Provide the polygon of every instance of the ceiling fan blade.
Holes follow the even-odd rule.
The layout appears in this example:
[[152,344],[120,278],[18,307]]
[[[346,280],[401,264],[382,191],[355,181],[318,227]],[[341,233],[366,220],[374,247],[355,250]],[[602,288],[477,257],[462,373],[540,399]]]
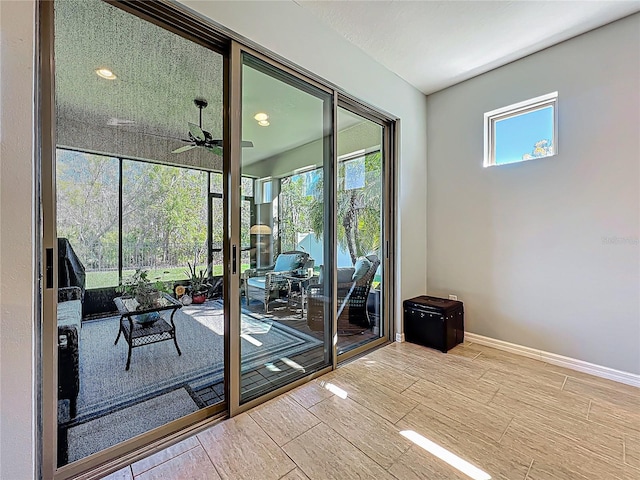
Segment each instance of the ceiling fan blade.
[[[220,139],[214,139],[210,141],[209,140],[209,145],[218,146],[222,146],[222,140]],[[254,146],[253,142],[249,141],[242,141],[241,144],[242,147],[254,147]]]
[[189,131],[194,138],[200,141],[204,142],[206,139],[205,134],[201,128],[197,125],[190,122],[189,123],[188,121]]
[[213,146],[205,146],[206,149],[211,152],[219,156],[223,156],[223,151],[221,147]]
[[196,145],[185,145],[185,146],[177,148],[177,149],[171,152],[175,154],[180,153],[196,148]]

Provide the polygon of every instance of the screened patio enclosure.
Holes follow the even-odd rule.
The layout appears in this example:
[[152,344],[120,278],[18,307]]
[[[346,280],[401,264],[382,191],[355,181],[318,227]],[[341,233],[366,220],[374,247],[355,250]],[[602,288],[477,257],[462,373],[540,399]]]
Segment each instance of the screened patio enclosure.
[[[152,277],[167,282],[183,281],[188,278],[188,263],[195,264],[201,269],[208,269],[212,277],[222,276],[222,235],[223,229],[222,174],[186,167],[107,156],[63,149],[57,149],[57,172],[58,236],[68,238],[86,270],[86,287],[89,291],[116,287],[138,268],[148,269]],[[247,193],[243,205],[250,218],[255,209],[251,196],[253,180],[247,178],[242,181]],[[243,257],[247,269],[251,263],[249,236],[247,231]]]

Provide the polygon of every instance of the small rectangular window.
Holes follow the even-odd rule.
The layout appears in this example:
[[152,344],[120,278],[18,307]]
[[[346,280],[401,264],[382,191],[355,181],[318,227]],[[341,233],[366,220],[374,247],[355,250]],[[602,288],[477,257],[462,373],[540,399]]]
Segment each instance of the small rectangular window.
[[552,156],[557,154],[557,105],[558,91],[491,111],[484,114],[484,166],[487,167]]
[[363,156],[345,162],[345,183],[344,190],[362,189],[365,185],[365,157]]

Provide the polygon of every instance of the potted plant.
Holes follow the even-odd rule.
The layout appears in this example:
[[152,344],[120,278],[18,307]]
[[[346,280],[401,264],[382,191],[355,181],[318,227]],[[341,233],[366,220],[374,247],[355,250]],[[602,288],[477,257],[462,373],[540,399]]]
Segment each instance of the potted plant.
[[[123,298],[132,298],[136,300],[137,304],[136,309],[141,311],[150,309],[157,306],[163,292],[166,292],[166,286],[159,277],[153,280],[149,279],[149,271],[144,269],[138,268],[133,275],[124,281],[121,285],[116,288],[117,292],[123,294]],[[155,322],[159,317],[158,312],[152,312],[144,314],[137,315],[136,319],[139,323],[148,324]]]
[[211,287],[208,276],[208,269],[202,269],[198,270],[196,263],[192,264],[188,261],[188,272],[186,272],[190,278],[190,283],[191,297],[194,304],[202,304],[206,299],[208,289]]

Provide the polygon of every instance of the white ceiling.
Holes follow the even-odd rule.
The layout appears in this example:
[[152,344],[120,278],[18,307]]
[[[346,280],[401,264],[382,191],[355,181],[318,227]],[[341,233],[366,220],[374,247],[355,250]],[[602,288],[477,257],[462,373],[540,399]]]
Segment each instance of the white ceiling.
[[432,93],[631,14],[640,11],[640,1],[390,1],[337,1],[293,0],[377,61],[426,94]]

